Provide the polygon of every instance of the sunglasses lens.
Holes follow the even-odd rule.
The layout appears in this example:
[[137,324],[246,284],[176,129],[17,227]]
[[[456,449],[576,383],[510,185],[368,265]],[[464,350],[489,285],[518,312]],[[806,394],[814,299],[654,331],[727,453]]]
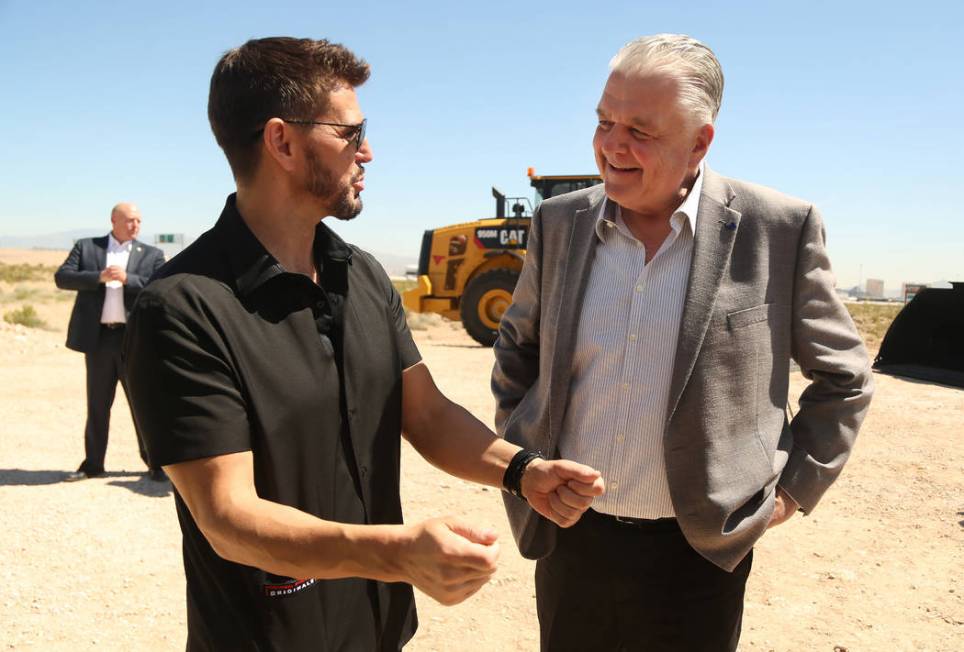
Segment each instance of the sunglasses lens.
[[357,138],[356,145],[356,149],[359,151],[365,139],[367,124],[367,119],[364,119],[361,123]]

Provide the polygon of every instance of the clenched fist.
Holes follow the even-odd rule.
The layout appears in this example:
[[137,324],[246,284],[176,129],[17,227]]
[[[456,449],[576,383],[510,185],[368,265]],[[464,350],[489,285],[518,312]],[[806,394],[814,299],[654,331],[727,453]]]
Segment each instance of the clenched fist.
[[590,506],[594,498],[604,493],[605,485],[600,473],[588,466],[567,460],[552,460],[534,459],[525,469],[521,482],[522,492],[531,507],[540,514],[563,528],[573,526]]

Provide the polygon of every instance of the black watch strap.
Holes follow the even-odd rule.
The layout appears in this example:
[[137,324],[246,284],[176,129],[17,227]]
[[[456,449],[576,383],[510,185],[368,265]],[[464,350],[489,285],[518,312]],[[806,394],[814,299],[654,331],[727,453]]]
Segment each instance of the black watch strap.
[[521,480],[527,466],[535,459],[546,459],[541,451],[534,451],[525,449],[521,449],[514,456],[507,467],[503,477],[503,489],[518,498],[525,500],[521,488]]

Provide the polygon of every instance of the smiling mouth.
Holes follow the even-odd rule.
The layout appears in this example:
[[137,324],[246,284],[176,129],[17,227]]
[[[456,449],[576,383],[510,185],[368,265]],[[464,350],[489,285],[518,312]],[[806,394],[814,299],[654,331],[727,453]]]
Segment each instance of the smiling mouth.
[[612,171],[616,173],[628,173],[637,172],[641,169],[637,167],[621,167],[607,161],[607,168]]

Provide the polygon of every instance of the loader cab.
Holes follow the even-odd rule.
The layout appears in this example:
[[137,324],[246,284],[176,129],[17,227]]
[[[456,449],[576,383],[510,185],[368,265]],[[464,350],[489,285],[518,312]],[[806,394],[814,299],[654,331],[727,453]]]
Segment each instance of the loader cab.
[[603,182],[600,175],[572,175],[536,176],[533,168],[528,168],[528,175],[531,185],[535,190],[535,196],[533,202],[525,197],[507,197],[496,188],[492,186],[492,194],[496,201],[495,218],[500,219],[510,218],[514,219],[531,218],[534,209],[544,200],[567,193],[591,187]]
[[535,190],[535,202],[536,206],[544,200],[563,194],[591,187],[603,182],[600,175],[572,175],[536,176],[533,168],[529,168],[528,173],[531,185]]

